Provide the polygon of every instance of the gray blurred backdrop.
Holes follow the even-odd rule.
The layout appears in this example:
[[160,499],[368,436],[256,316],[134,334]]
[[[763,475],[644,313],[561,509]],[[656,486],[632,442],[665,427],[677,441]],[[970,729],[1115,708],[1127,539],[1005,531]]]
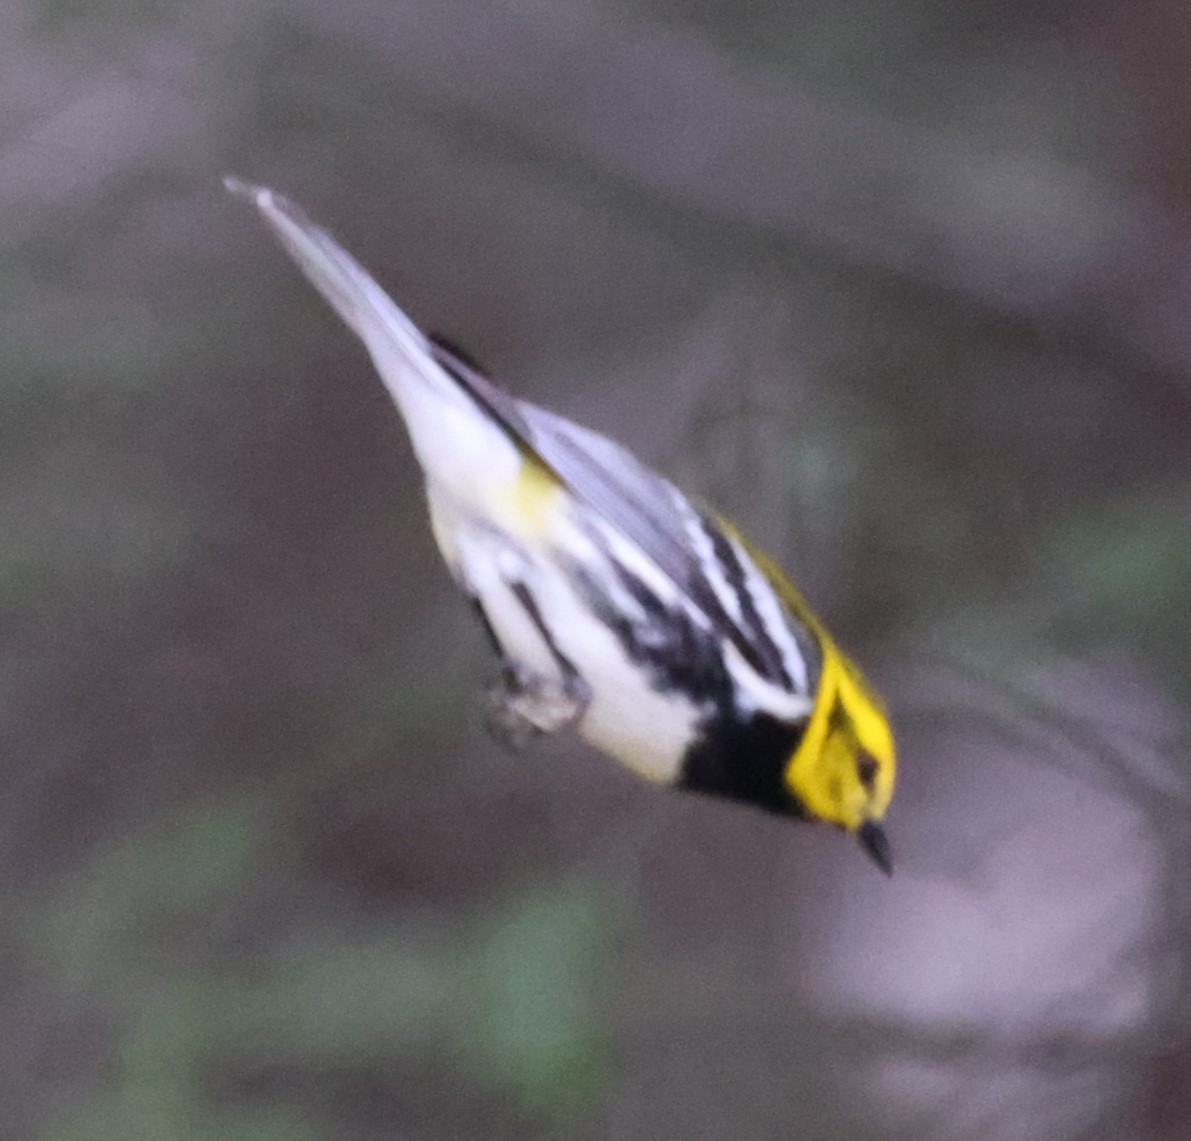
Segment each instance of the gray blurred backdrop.
[[[790,5],[721,0],[214,0],[6,0],[0,7],[0,759],[0,1137],[7,1141],[444,1141],[458,1138],[1175,1141],[1191,1136],[1187,717],[1191,692],[1191,18],[1176,0],[812,0]],[[454,337],[515,391],[623,439],[650,462],[729,512],[783,561],[888,697],[901,742],[902,781],[888,822],[899,870],[887,883],[842,836],[647,787],[570,739],[509,756],[483,733],[481,695],[495,668],[433,550],[410,449],[363,352],[219,179],[229,171],[282,188],[331,226],[425,326]]]

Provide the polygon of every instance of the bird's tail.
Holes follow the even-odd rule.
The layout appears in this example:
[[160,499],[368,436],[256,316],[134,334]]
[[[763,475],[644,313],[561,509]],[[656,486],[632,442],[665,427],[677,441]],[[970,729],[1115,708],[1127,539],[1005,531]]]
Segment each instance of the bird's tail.
[[365,344],[382,379],[406,423],[416,453],[428,477],[465,500],[479,494],[481,485],[515,477],[524,456],[532,451],[517,403],[442,345],[435,344],[420,331],[368,272],[299,206],[272,190],[231,177],[224,179],[227,190],[253,203],[298,267]]
[[498,477],[503,467],[513,473],[520,465],[518,449],[524,450],[517,427],[519,417],[515,402],[427,338],[353,257],[300,207],[269,188],[230,178],[223,181],[228,190],[252,202],[299,268],[363,342],[408,428],[415,450],[427,476],[462,493],[477,481]]
[[407,413],[407,391],[411,382],[429,383],[444,395],[457,386],[435,361],[430,342],[365,269],[324,229],[314,222],[301,207],[271,189],[228,176],[223,182],[229,191],[252,202],[299,268],[367,347],[385,384],[403,412]]

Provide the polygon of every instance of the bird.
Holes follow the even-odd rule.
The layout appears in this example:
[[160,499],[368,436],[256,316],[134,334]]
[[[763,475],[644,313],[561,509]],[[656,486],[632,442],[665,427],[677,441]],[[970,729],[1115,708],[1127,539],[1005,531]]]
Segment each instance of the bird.
[[884,704],[779,566],[730,523],[609,438],[505,391],[450,341],[424,333],[359,263],[299,205],[272,189],[228,176],[226,189],[251,203],[298,268],[364,344],[405,425],[424,480],[432,533],[452,577],[469,602],[496,656],[500,676],[492,700],[492,727],[514,745],[571,727],[590,744],[653,783],[727,798],[794,820],[823,822],[853,835],[880,869],[892,874],[891,846],[882,826],[897,776],[894,734]]

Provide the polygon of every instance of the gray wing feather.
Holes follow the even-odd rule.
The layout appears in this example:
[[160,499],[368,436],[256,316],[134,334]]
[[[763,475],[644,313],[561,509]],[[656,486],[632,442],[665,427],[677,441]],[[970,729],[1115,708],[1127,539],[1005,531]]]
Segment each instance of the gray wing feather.
[[692,543],[691,526],[698,527],[721,552],[730,552],[728,541],[713,519],[698,509],[677,487],[655,472],[614,441],[543,409],[524,404],[520,406],[531,431],[534,448],[580,500],[593,508],[636,545],[697,605],[717,632],[734,645],[744,658],[760,675],[780,684],[790,684],[779,653],[768,638],[746,632],[723,606]]
[[675,486],[645,465],[618,443],[537,406],[522,404],[522,411],[531,433],[531,444],[575,494],[636,544],[678,585],[698,591],[704,577],[691,551],[688,522],[696,510]]
[[605,519],[656,564],[696,605],[716,631],[735,646],[745,660],[762,676],[780,683],[788,680],[777,652],[765,653],[725,609],[695,551],[688,528],[694,520],[711,536],[726,542],[715,523],[693,505],[678,488],[612,440],[549,411],[515,399],[487,379],[440,338],[430,338],[436,359],[501,422],[513,438],[541,458],[579,500]]

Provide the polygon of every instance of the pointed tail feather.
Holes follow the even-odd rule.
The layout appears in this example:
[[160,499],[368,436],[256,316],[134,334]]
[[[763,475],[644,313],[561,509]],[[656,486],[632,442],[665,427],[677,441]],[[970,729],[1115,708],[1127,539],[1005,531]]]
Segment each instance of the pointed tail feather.
[[363,267],[298,205],[267,187],[251,184],[231,176],[224,178],[226,190],[253,203],[294,262],[368,348],[387,387],[403,409],[406,403],[402,386],[412,380],[411,373],[444,393],[455,386],[434,361],[430,342]]
[[516,478],[524,454],[532,452],[518,402],[442,348],[430,342],[359,263],[297,205],[271,189],[229,177],[224,180],[227,190],[252,202],[296,264],[366,346],[385,385],[405,420],[416,453],[427,475],[462,501],[483,494],[484,485]]

